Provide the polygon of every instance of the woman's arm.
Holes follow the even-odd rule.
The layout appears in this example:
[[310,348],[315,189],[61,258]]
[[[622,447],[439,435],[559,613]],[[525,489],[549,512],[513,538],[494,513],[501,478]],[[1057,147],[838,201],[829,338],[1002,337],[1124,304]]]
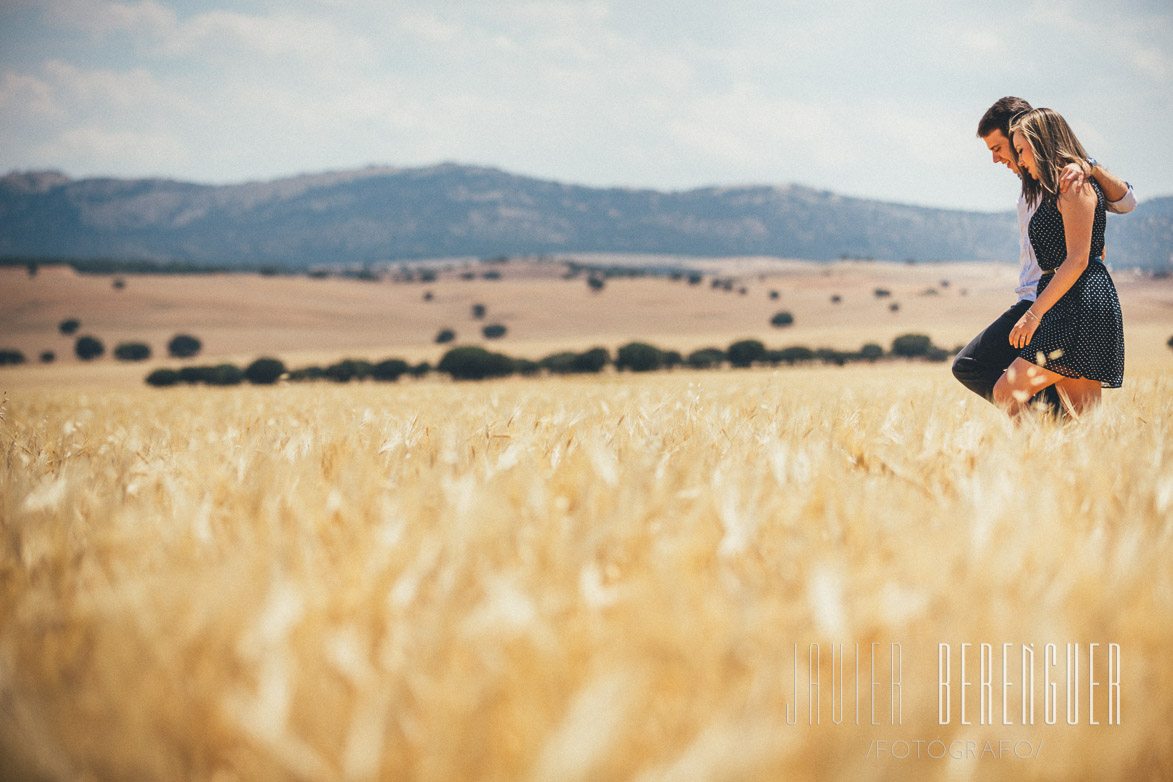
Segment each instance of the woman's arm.
[[1063,263],[1055,270],[1053,279],[1011,330],[1009,340],[1014,347],[1022,347],[1029,344],[1043,316],[1075,283],[1087,267],[1097,200],[1094,190],[1088,184],[1078,189],[1072,188],[1059,196],[1058,205],[1063,216],[1067,254]]
[[1055,271],[1053,280],[1040,295],[1031,309],[1040,319],[1071,287],[1087,268],[1097,199],[1093,189],[1086,185],[1078,190],[1072,189],[1060,194],[1058,201],[1059,210],[1063,216],[1067,254],[1066,259]]

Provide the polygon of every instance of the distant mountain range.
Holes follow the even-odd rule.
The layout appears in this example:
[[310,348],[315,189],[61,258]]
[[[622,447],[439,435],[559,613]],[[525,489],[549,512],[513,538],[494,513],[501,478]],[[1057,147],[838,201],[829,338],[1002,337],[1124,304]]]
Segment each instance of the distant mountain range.
[[[1017,230],[1013,212],[985,213],[927,208],[853,198],[799,186],[712,187],[681,192],[591,188],[519,176],[488,168],[444,164],[410,169],[376,167],[232,185],[213,186],[158,179],[72,179],[58,172],[15,172],[0,179],[0,256],[11,258],[113,259],[195,262],[230,266],[352,264],[439,257],[556,254],[598,252],[674,254],[700,256],[764,255],[822,261],[846,257],[906,261],[1017,260]],[[1109,222],[1109,259],[1117,266],[1171,269],[1173,247],[1173,197],[1145,200],[1132,215]]]

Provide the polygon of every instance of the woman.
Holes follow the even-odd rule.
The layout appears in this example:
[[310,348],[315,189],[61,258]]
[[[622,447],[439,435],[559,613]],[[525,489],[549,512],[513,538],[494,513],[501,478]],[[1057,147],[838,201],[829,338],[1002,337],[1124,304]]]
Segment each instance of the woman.
[[1011,139],[1022,173],[1024,197],[1038,208],[1029,224],[1029,237],[1043,273],[1035,302],[1011,329],[1009,340],[1020,353],[994,387],[994,399],[1016,417],[1027,408],[1031,396],[1054,384],[1074,417],[1098,403],[1102,388],[1122,386],[1124,359],[1122,315],[1115,287],[1103,262],[1105,215],[1105,199],[1097,182],[1090,176],[1082,187],[1061,192],[1058,182],[1063,167],[1073,161],[1082,165],[1088,156],[1064,119],[1056,112],[1043,108],[1021,114],[1011,123]]

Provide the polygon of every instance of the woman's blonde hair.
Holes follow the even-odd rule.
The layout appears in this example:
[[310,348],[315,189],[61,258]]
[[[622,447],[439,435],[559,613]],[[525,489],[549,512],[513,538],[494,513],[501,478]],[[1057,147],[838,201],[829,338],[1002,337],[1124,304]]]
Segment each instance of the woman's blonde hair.
[[1034,154],[1037,180],[1026,174],[1022,176],[1023,195],[1030,204],[1036,204],[1041,199],[1057,199],[1059,195],[1059,177],[1063,167],[1072,162],[1084,163],[1088,155],[1068,124],[1060,114],[1048,108],[1036,108],[1018,115],[1012,121],[1010,126],[1012,145],[1014,132],[1021,132]]

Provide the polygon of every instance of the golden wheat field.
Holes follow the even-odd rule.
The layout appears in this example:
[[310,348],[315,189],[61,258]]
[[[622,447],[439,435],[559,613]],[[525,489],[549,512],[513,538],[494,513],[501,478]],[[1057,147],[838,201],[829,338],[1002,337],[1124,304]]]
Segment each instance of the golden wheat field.
[[114,780],[995,780],[1170,779],[1173,770],[1173,379],[1163,365],[1131,366],[1127,385],[1077,426],[1031,417],[1019,425],[954,382],[945,365],[891,365],[507,380],[470,384],[425,380],[386,385],[286,385],[268,388],[47,390],[13,395],[3,403],[0,507],[0,774],[11,779]]

